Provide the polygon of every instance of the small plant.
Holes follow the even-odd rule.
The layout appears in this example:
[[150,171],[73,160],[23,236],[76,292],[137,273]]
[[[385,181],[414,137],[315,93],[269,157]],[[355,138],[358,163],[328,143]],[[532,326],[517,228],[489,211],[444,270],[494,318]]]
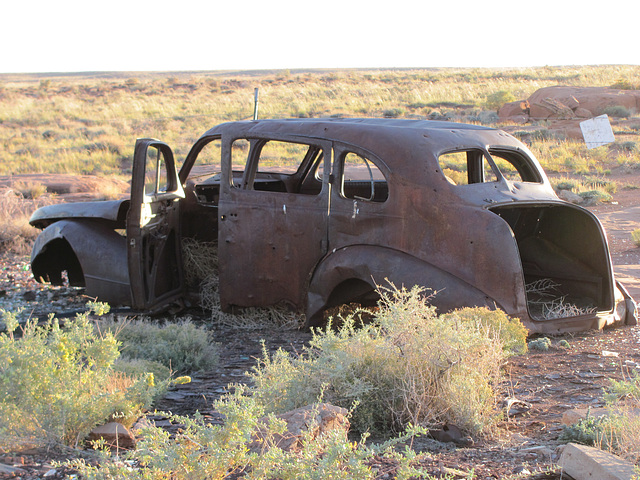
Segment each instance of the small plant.
[[528,346],[529,350],[546,351],[550,348],[552,344],[550,339],[546,337],[542,337],[537,339],[529,341]]
[[[61,443],[72,446],[77,446],[92,428],[114,416],[133,418],[167,388],[168,382],[156,384],[147,373],[133,378],[113,370],[113,366],[119,355],[118,343],[111,333],[96,334],[87,312],[66,321],[63,327],[52,315],[44,326],[38,326],[34,320],[28,321],[18,336],[13,335],[19,327],[16,314],[1,310],[7,333],[0,334],[0,384],[2,388],[0,399],[0,450],[14,448],[19,445],[48,445]],[[95,307],[104,310],[103,305],[96,303]]]
[[634,229],[631,233],[632,239],[634,243],[637,247],[640,247],[640,228],[636,229]]
[[505,104],[512,102],[516,100],[515,96],[511,92],[503,90],[487,95],[485,103],[486,107],[496,111]]
[[627,118],[632,115],[629,110],[625,107],[621,105],[613,105],[607,107],[603,109],[602,113],[617,118]]
[[589,414],[575,425],[565,427],[559,439],[565,442],[571,441],[595,446],[599,448],[616,454],[636,464],[640,459],[640,399],[640,378],[634,369],[632,376],[626,380],[618,381],[612,380],[603,397],[607,406],[607,414],[596,418]]
[[144,360],[157,362],[173,372],[180,373],[191,372],[213,368],[219,361],[219,345],[212,341],[210,332],[203,327],[198,327],[188,317],[176,322],[161,324],[143,318],[136,320],[126,320],[122,322],[107,320],[100,322],[99,327],[101,331],[113,334],[122,345],[121,350],[122,358],[128,360]]
[[576,424],[564,426],[563,431],[559,437],[559,441],[567,443],[572,442],[593,446],[598,445],[602,445],[603,441],[606,442],[607,437],[605,432],[610,429],[611,423],[611,419],[607,415],[599,416],[592,416],[589,411],[584,419],[579,420]]

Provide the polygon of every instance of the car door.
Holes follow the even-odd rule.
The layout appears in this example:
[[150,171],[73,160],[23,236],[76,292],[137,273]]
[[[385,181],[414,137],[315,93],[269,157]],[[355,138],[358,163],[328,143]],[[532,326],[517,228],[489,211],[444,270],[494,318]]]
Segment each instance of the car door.
[[153,139],[139,139],[135,146],[131,190],[131,204],[127,220],[128,264],[133,308],[148,311],[157,310],[179,301],[183,292],[183,276],[180,245],[180,199],[184,198],[184,191],[178,179],[173,153],[167,144]]
[[[238,139],[222,149],[230,156],[238,155],[236,160],[226,159],[219,206],[219,265],[221,303],[223,308],[287,304],[297,309],[303,308],[306,301],[306,290],[311,272],[327,251],[327,227],[329,192],[329,172],[331,156],[331,143],[315,139],[280,137]],[[232,163],[244,171],[233,171]],[[285,169],[288,162],[292,170]]]

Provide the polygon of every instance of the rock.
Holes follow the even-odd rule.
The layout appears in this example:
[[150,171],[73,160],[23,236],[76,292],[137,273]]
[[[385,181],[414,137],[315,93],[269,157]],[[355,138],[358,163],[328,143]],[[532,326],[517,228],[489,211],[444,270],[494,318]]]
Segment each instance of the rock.
[[541,98],[537,98],[531,102],[530,115],[532,118],[539,119],[547,119],[551,118],[562,119],[570,119],[575,117],[575,114],[572,109],[556,98],[550,97],[543,97]]
[[586,119],[591,118],[594,116],[591,111],[587,110],[587,109],[579,107],[574,112],[576,116],[577,117]]
[[516,123],[527,123],[529,116],[529,109],[530,107],[528,101],[520,101],[510,102],[505,104],[499,109],[498,114],[501,122],[512,121],[515,119],[520,120]]
[[330,431],[337,430],[347,433],[349,429],[350,424],[346,417],[348,411],[343,408],[324,403],[299,408],[276,416],[277,419],[283,420],[286,424],[286,431],[282,434],[276,434],[269,436],[266,426],[269,417],[264,417],[259,420],[259,424],[266,425],[259,427],[252,441],[247,447],[253,452],[263,452],[274,446],[288,452],[297,452],[301,450],[304,437],[310,431],[310,440],[314,439]]
[[595,448],[577,444],[569,443],[564,449],[562,455],[560,464],[564,472],[576,480],[598,479],[601,480],[627,480],[633,478],[634,474],[634,465],[614,455]]
[[606,87],[584,87],[562,86],[552,86],[540,89],[535,92],[527,99],[530,105],[530,117],[536,119],[559,118],[572,118],[567,116],[571,111],[571,116],[577,116],[581,118],[588,118],[603,114],[606,107],[622,107],[630,111],[638,111],[640,107],[640,90],[622,90]]
[[21,468],[3,464],[0,464],[0,474],[7,474],[13,476],[19,475],[26,472],[22,469]]
[[568,202],[576,204],[580,204],[583,202],[583,198],[579,195],[574,193],[570,190],[561,190],[557,193],[559,198]]
[[472,438],[464,435],[464,434],[457,426],[446,424],[440,429],[430,429],[429,433],[434,439],[444,443],[452,442],[460,446],[469,447],[475,443]]
[[111,422],[95,428],[89,433],[88,438],[91,441],[95,441],[102,438],[109,446],[126,449],[134,448],[136,443],[134,435],[126,427],[119,423],[115,422]]

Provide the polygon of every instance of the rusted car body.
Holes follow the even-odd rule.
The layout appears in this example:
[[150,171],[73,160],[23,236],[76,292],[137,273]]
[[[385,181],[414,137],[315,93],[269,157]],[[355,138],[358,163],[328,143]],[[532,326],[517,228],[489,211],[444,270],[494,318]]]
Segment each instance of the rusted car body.
[[432,300],[441,312],[464,306],[499,308],[522,320],[531,332],[551,333],[599,328],[616,323],[636,323],[635,303],[614,277],[605,231],[595,216],[587,210],[558,199],[537,160],[520,141],[497,129],[445,122],[385,119],[294,119],[229,122],[210,129],[193,145],[178,174],[171,149],[159,140],[145,139],[136,142],[130,200],[47,206],[35,212],[30,222],[43,230],[32,251],[32,269],[36,278],[60,284],[66,271],[70,284],[86,286],[86,293],[102,300],[150,311],[183,301],[190,294],[184,280],[182,242],[218,243],[220,303],[223,309],[284,304],[306,313],[308,325],[319,324],[326,308],[349,302],[374,303],[377,285],[420,285],[438,292]]

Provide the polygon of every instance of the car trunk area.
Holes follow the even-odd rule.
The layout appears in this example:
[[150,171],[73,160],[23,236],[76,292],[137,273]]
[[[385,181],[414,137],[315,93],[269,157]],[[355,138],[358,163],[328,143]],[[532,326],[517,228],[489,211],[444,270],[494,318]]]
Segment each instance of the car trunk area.
[[547,204],[510,205],[494,207],[490,210],[505,220],[511,228],[517,243],[523,270],[529,315],[534,319],[540,321],[611,311],[614,305],[611,269],[604,231],[595,217],[584,209],[573,205]]

